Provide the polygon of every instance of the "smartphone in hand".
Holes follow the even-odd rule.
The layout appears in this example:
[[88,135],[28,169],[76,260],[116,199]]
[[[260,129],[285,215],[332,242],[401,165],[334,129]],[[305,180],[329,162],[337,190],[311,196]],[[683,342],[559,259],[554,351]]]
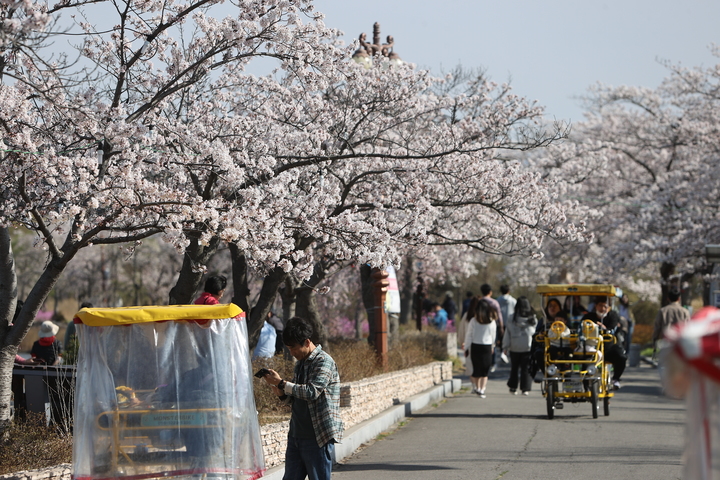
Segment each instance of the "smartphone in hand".
[[254,375],[255,377],[260,378],[261,378],[270,373],[269,369],[264,368],[259,369]]

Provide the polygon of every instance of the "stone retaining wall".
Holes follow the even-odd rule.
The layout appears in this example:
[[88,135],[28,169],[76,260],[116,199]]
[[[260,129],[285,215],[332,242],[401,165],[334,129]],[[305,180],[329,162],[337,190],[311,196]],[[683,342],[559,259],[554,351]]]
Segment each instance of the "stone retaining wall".
[[0,479],[5,480],[70,480],[72,472],[72,464],[67,463],[45,468],[13,473],[4,475],[0,475]]
[[[348,429],[421,392],[452,378],[452,361],[432,362],[427,365],[388,373],[353,382],[341,383],[341,413],[345,428]],[[262,426],[261,431],[266,467],[270,468],[283,463],[287,440],[287,430],[290,422],[284,422]]]
[[[346,430],[419,393],[452,378],[452,361],[432,362],[427,365],[384,374],[354,382],[341,383],[341,413]],[[271,468],[283,463],[287,440],[289,421],[261,426],[261,432],[266,468]],[[15,473],[0,476],[0,480],[70,480],[72,469],[71,464],[63,464],[54,467]]]

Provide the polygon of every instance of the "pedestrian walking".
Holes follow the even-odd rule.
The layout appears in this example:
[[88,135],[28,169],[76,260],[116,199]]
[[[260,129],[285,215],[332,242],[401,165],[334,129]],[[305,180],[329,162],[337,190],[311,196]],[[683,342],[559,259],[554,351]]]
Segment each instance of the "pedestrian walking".
[[689,311],[680,305],[680,291],[676,289],[671,289],[668,293],[668,299],[670,303],[660,309],[655,320],[653,336],[652,338],[654,348],[657,341],[662,338],[666,329],[675,324],[687,322],[690,317]]
[[483,299],[490,307],[494,312],[497,322],[496,338],[494,343],[492,359],[491,372],[495,372],[498,357],[501,351],[501,343],[504,332],[504,319],[499,302],[491,297],[493,293],[492,288],[489,284],[483,284],[481,287],[481,291]]
[[466,334],[467,333],[470,320],[474,317],[474,313],[476,309],[477,302],[481,300],[479,296],[473,296],[470,300],[468,307],[464,313],[458,326],[457,332],[458,338],[463,341],[462,346],[464,351],[465,365],[465,371],[467,376],[470,377],[473,375],[473,370],[470,350],[472,345],[466,345],[464,342]]
[[632,311],[630,302],[627,294],[623,294],[619,302],[618,312],[621,317],[621,321],[624,318],[627,324],[626,336],[625,341],[625,348],[626,352],[630,352],[630,346],[632,343],[632,338],[634,330],[635,322],[634,315]]
[[509,293],[510,289],[509,285],[501,285],[500,289],[501,295],[497,299],[498,304],[499,304],[503,320],[507,322],[513,317],[517,300]]
[[530,374],[531,350],[534,335],[538,321],[527,297],[521,296],[517,301],[514,312],[512,317],[508,318],[503,339],[503,351],[510,356],[511,372],[507,383],[510,393],[517,395],[518,383],[523,395],[528,395],[532,386],[532,378]]
[[[477,301],[473,316],[468,324],[463,348],[467,354],[469,354],[472,362],[473,372],[470,378],[473,385],[473,393],[477,393],[482,398],[486,397],[486,387],[488,379],[488,374],[492,365],[493,351],[497,328],[497,323],[490,314],[491,309],[486,301]],[[465,349],[469,346],[469,352]]]

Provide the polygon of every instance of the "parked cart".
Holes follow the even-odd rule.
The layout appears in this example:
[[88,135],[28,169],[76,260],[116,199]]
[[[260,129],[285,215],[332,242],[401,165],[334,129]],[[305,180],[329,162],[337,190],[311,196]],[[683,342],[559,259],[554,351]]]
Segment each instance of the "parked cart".
[[80,346],[76,380],[73,467],[75,480],[144,479],[167,477],[202,478],[209,475],[231,479],[259,478],[265,470],[260,434],[253,394],[248,340],[244,314],[238,306],[228,305],[201,305],[82,309],[75,318]]

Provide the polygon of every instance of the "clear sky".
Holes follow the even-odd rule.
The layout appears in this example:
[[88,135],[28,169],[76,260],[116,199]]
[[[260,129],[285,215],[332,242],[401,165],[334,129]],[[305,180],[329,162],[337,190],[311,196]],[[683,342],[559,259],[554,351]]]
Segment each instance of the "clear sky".
[[708,47],[712,44],[720,44],[720,0],[714,0],[510,0],[366,0],[354,2],[343,0],[315,0],[315,9],[326,14],[325,23],[344,32],[346,43],[350,43],[364,31],[371,41],[373,25],[377,20],[381,26],[381,38],[384,44],[387,34],[394,37],[396,51],[402,59],[439,74],[460,64],[469,68],[483,67],[494,81],[503,82],[509,80],[516,93],[544,105],[547,117],[575,121],[582,120],[582,106],[577,97],[583,95],[588,87],[598,82],[615,86],[626,85],[656,87],[669,72],[659,61],[665,60],[687,66],[711,66],[720,63],[720,59],[713,56]]

